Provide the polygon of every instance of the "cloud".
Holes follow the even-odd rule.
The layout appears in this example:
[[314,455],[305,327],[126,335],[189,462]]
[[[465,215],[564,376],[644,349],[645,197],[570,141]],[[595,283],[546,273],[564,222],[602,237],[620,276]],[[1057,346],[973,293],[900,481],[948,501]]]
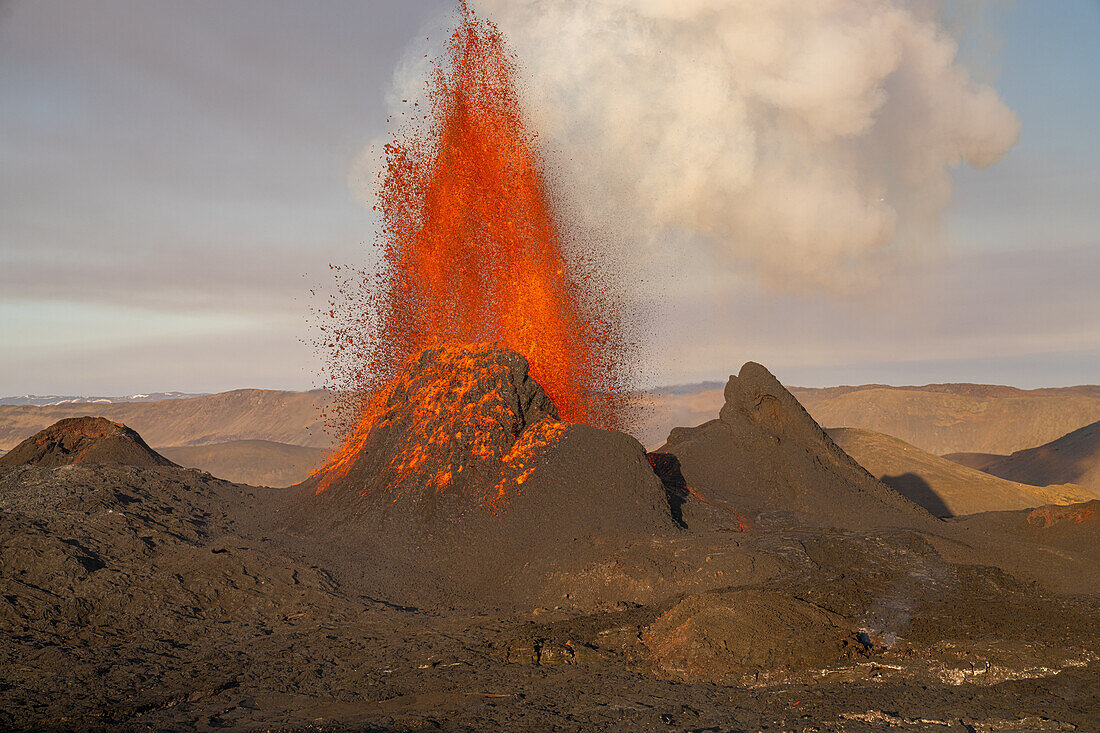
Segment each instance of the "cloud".
[[[992,87],[974,80],[957,60],[957,43],[940,21],[936,5],[884,0],[744,0],[476,0],[475,7],[499,25],[516,52],[526,83],[525,104],[559,168],[556,180],[582,220],[592,224],[611,222],[643,259],[749,272],[773,288],[852,291],[898,258],[937,240],[939,219],[951,199],[951,169],[964,163],[979,169],[994,164],[1016,143],[1020,124]],[[415,88],[416,64],[398,74],[399,88]]]

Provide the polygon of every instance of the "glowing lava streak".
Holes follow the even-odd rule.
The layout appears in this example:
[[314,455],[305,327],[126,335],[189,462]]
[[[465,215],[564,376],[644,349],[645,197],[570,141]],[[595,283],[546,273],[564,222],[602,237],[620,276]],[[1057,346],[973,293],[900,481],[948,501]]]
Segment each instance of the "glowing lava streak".
[[[556,405],[563,420],[618,427],[617,397],[623,393],[621,361],[623,342],[618,326],[620,313],[592,283],[591,275],[573,271],[563,252],[562,225],[554,213],[536,140],[522,116],[514,80],[515,68],[496,26],[475,16],[463,3],[458,12],[458,25],[428,83],[428,114],[404,137],[386,146],[386,167],[381,192],[383,265],[373,284],[368,283],[367,306],[378,316],[378,332],[368,344],[343,343],[368,363],[358,370],[361,393],[377,395],[411,355],[434,345],[491,341],[524,354],[530,363],[532,377],[541,384]],[[357,422],[323,471],[328,472],[321,491],[345,469],[371,427],[375,411],[368,402],[361,409]]]

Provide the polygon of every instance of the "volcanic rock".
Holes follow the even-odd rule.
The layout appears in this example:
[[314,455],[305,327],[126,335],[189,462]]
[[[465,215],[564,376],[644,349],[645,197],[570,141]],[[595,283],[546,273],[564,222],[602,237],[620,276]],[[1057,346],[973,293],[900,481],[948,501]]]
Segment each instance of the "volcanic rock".
[[[259,490],[175,466],[19,465],[0,473],[0,730],[366,727],[370,729],[781,729],[885,709],[897,719],[955,721],[975,730],[1095,729],[1100,650],[1098,504],[991,513],[946,522],[897,513],[910,528],[839,529],[760,522],[749,532],[710,531],[696,511],[738,496],[698,485],[690,455],[683,465],[683,529],[674,523],[669,503],[639,444],[624,434],[560,423],[546,410],[532,423],[501,429],[498,449],[523,461],[451,451],[450,441],[432,443],[421,464],[438,468],[457,455],[496,483],[417,486],[354,468],[318,496],[316,486]],[[804,466],[825,460],[786,405],[779,425],[758,426],[757,447],[781,439]],[[488,349],[475,358],[494,374],[468,412],[512,402],[483,398],[528,383],[524,371],[489,367],[507,356]],[[841,481],[839,463],[808,473],[814,503],[830,490],[846,508],[863,495]],[[415,411],[394,402],[387,434],[396,437]],[[526,454],[526,433],[541,424],[554,435]],[[1021,707],[1042,709],[1043,721],[1016,725]],[[781,459],[757,449],[760,471],[774,470]],[[677,487],[672,459],[653,463]],[[492,500],[502,477],[505,497]],[[378,455],[378,471],[394,470]],[[848,731],[848,721],[823,727]]]
[[373,575],[388,591],[406,589],[408,602],[434,595],[433,587],[446,586],[451,594],[482,599],[534,598],[547,575],[558,575],[615,554],[617,548],[676,531],[662,485],[654,474],[639,443],[627,434],[562,422],[546,392],[528,373],[528,363],[520,354],[488,344],[431,347],[409,361],[401,374],[368,404],[359,429],[325,471],[299,486],[300,498],[287,520],[290,531],[325,535],[334,546],[347,544],[354,557],[371,556],[371,567],[354,570]]
[[642,633],[641,641],[649,650],[654,670],[659,676],[686,681],[703,681],[737,683],[759,681],[761,673],[807,667],[822,667],[839,659],[848,628],[847,619],[777,591],[748,588],[694,595],[682,600],[661,616]]
[[[407,500],[429,513],[449,497],[460,498],[464,507],[475,493],[475,504],[502,499],[504,463],[517,470],[524,468],[520,454],[546,445],[564,430],[555,407],[540,385],[528,375],[528,362],[519,354],[487,344],[426,349],[408,362],[403,372],[368,403],[359,424],[329,465],[304,485],[337,497],[347,494],[372,500]],[[490,495],[490,488],[499,485],[497,493]]]
[[122,424],[113,422],[101,417],[80,417],[61,420],[24,441],[0,458],[0,468],[26,464],[44,467],[52,467],[84,463],[114,466],[175,466],[172,462],[152,450],[137,432]]
[[687,485],[708,502],[687,500],[681,510],[687,527],[712,525],[718,516],[708,504],[735,508],[766,520],[805,525],[860,528],[872,526],[931,526],[936,520],[923,509],[882,484],[842,451],[766,368],[750,361],[728,382],[719,418],[693,428],[675,428],[659,452],[675,457]]

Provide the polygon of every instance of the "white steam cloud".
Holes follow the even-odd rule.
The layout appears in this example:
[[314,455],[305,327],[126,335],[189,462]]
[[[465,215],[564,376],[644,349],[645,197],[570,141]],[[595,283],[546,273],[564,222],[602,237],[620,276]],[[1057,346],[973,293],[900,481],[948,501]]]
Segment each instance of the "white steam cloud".
[[[991,87],[973,80],[956,59],[957,43],[940,21],[938,4],[882,0],[474,0],[475,8],[498,24],[516,53],[525,79],[526,104],[547,147],[558,153],[564,182],[591,221],[617,221],[627,238],[650,245],[650,254],[685,251],[676,245],[695,243],[685,257],[750,269],[774,286],[793,290],[807,285],[846,290],[897,253],[936,241],[939,217],[951,198],[950,169],[964,162],[979,169],[997,162],[1017,140],[1020,124]],[[398,88],[414,89],[421,69],[412,64],[397,76]]]

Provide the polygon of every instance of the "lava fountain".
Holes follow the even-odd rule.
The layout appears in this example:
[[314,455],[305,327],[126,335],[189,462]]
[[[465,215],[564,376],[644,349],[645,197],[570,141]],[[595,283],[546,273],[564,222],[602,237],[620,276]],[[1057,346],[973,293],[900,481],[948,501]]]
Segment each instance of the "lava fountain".
[[[334,304],[324,340],[351,412],[342,444],[322,470],[318,493],[346,472],[379,415],[378,397],[408,362],[424,349],[452,344],[490,342],[522,354],[530,363],[530,375],[543,387],[564,420],[606,427],[622,427],[627,375],[622,301],[597,270],[599,257],[568,247],[568,225],[555,209],[537,139],[522,111],[515,81],[516,65],[495,25],[476,16],[463,2],[457,12],[458,24],[428,80],[426,101],[415,122],[405,127],[385,149],[385,168],[379,193],[381,266],[374,274],[360,274],[356,296]],[[371,322],[367,331],[340,325]]]

